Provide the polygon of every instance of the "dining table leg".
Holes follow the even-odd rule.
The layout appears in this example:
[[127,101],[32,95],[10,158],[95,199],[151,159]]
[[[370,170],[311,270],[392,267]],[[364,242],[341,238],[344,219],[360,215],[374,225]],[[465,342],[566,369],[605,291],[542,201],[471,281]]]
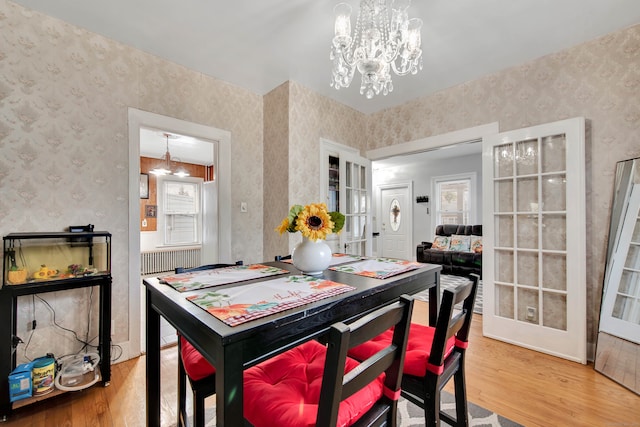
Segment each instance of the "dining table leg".
[[243,368],[242,343],[229,343],[219,350],[217,359],[221,361],[216,364],[216,426],[220,427],[222,426],[235,427],[244,425],[243,402]]
[[147,289],[146,296],[146,403],[147,427],[160,427],[160,361],[160,314],[154,310],[151,301],[150,293]]
[[435,286],[430,287],[428,292],[429,298],[429,326],[435,327],[437,323],[437,317],[439,312],[440,302],[440,278],[441,274],[439,271],[435,273]]

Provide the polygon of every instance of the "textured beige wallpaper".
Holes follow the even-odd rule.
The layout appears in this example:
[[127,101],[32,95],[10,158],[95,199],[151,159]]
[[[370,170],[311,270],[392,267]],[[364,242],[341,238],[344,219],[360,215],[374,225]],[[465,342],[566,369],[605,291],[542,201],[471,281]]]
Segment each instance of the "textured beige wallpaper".
[[287,234],[281,236],[274,230],[286,216],[290,207],[288,194],[289,184],[289,96],[290,82],[281,85],[264,96],[264,195],[264,221],[263,234],[264,260],[271,260],[277,255],[285,255],[289,253]]
[[[234,215],[232,222],[232,257],[247,262],[262,261],[262,237],[254,231],[263,229],[262,149],[263,129],[263,97],[39,13],[32,12],[7,0],[0,0],[0,195],[0,233],[31,231],[63,231],[68,225],[95,224],[96,228],[112,232],[113,317],[116,323],[115,342],[127,341],[129,320],[128,247],[128,137],[127,108],[131,107],[231,131],[232,169],[232,203],[236,206],[245,200],[250,207],[248,214]],[[32,358],[49,352],[66,355],[73,340],[70,335],[44,326],[50,323],[50,312],[36,301],[36,313],[43,326],[36,329],[27,354]],[[64,297],[46,296],[55,308],[58,322],[83,334],[86,327],[88,292],[66,292]],[[26,324],[32,317],[31,298],[22,298],[19,309],[18,335],[27,338]],[[61,336],[56,340],[38,340],[39,334]]]

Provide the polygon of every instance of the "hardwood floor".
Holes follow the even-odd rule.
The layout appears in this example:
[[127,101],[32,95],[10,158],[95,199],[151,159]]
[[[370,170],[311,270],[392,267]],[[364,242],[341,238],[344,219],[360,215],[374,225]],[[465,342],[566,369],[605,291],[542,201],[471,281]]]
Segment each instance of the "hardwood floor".
[[[563,426],[635,426],[640,427],[640,397],[595,371],[592,364],[582,365],[482,337],[481,316],[474,316],[469,349],[467,353],[467,387],[469,400],[526,426],[538,427]],[[84,391],[67,393],[36,404],[17,409],[6,423],[0,423],[0,427],[123,426],[145,426],[145,356],[113,365],[111,385],[107,387],[95,386]],[[175,346],[162,350],[162,425],[167,426],[175,424],[177,403],[176,376],[177,353]],[[417,301],[415,316],[424,318],[425,304]]]

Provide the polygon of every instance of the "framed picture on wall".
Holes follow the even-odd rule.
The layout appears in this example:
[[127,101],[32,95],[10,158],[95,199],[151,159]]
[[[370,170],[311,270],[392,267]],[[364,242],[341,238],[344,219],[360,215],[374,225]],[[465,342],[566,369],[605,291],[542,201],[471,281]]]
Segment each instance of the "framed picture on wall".
[[145,208],[145,217],[150,218],[156,218],[157,216],[157,206],[155,205],[146,205]]
[[149,178],[148,174],[144,173],[140,173],[140,198],[143,199],[148,199],[149,197]]

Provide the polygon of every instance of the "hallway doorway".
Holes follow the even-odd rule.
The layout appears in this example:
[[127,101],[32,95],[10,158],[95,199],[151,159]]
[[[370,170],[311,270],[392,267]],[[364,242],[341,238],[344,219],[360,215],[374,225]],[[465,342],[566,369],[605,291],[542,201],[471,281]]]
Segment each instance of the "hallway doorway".
[[[129,313],[128,325],[129,339],[127,345],[128,357],[134,357],[144,352],[145,331],[144,318],[145,309],[144,292],[142,285],[141,250],[141,229],[143,218],[141,217],[140,184],[141,129],[155,129],[174,134],[187,136],[198,140],[207,141],[215,146],[214,152],[215,176],[215,192],[207,188],[203,191],[203,198],[211,211],[215,212],[214,218],[207,224],[203,221],[203,241],[212,241],[212,245],[202,245],[201,263],[220,262],[231,262],[231,147],[231,137],[230,132],[215,128],[130,108],[129,113],[129,181],[130,185],[129,212]],[[179,154],[186,159],[187,154]],[[153,245],[158,245],[157,239]]]

